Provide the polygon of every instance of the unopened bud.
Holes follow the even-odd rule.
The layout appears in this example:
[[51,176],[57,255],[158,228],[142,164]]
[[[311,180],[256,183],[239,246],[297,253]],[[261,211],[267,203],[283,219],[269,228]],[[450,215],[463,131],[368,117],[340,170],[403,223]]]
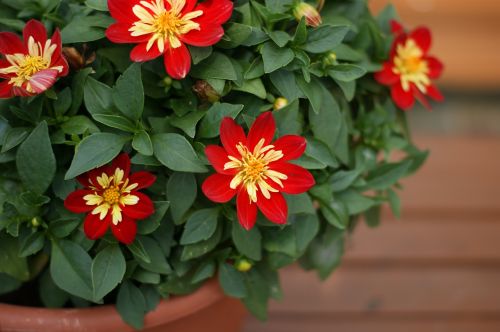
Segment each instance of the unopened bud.
[[31,225],[36,228],[37,226],[38,228],[41,224],[41,221],[36,217],[33,217],[31,221]]
[[279,98],[276,98],[273,105],[273,108],[276,112],[277,111],[287,106],[288,105],[288,101],[286,98],[282,97],[277,97]]
[[85,43],[83,46],[83,52],[78,51],[75,47],[63,47],[62,52],[64,56],[67,60],[69,65],[75,70],[79,70],[83,68],[87,65],[95,61],[96,56],[95,52],[91,52],[90,54],[86,54],[88,49]]
[[323,59],[323,63],[327,66],[332,66],[336,64],[337,64],[337,57],[336,53],[332,52],[329,52]]
[[238,271],[243,272],[248,272],[253,266],[252,261],[251,263],[248,259],[242,258],[238,258],[240,259],[237,259],[234,265],[234,266]]
[[317,27],[322,24],[322,19],[317,9],[313,7],[313,6],[309,4],[304,2],[300,2],[294,7],[293,12],[295,18],[299,21],[304,17],[308,26]]
[[193,87],[193,90],[201,100],[208,101],[211,103],[214,103],[220,100],[221,97],[213,87],[206,81],[202,80],[198,80]]

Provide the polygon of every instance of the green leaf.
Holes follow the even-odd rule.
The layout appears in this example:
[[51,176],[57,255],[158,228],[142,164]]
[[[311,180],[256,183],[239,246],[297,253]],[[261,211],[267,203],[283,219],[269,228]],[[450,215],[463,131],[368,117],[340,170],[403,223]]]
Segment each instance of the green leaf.
[[113,100],[118,109],[131,120],[136,121],[140,119],[144,108],[144,90],[142,82],[141,67],[141,63],[134,63],[119,77],[113,90]]
[[16,163],[20,178],[25,186],[30,190],[35,193],[41,194],[45,192],[51,184],[56,172],[56,162],[49,136],[47,123],[44,121],[38,125],[28,137],[20,146],[17,152],[16,159]]
[[8,151],[22,143],[29,134],[28,128],[22,127],[13,127],[15,128],[11,128],[7,129],[3,137],[3,139],[1,153],[4,153]]
[[0,295],[6,294],[11,292],[19,288],[22,284],[20,281],[6,274],[0,273]]
[[213,235],[216,230],[217,226],[219,210],[218,208],[214,208],[210,209],[205,209],[199,210],[192,214],[189,218],[186,224],[180,240],[180,245],[186,245],[195,243],[209,239]]
[[224,26],[225,35],[223,37],[218,46],[224,48],[235,48],[241,45],[252,33],[252,27],[243,24],[231,22]]
[[350,29],[346,26],[339,26],[323,25],[318,28],[314,30],[310,31],[306,42],[303,49],[311,53],[322,53],[327,52],[331,50],[335,47],[341,44],[342,41]]
[[191,56],[194,65],[196,65],[202,61],[206,59],[211,55],[213,51],[212,47],[200,47],[188,46]]
[[113,18],[103,15],[94,15],[90,16],[81,16],[73,19],[61,30],[62,43],[66,44],[88,42],[101,39],[105,37],[104,32],[107,27],[113,22]]
[[340,264],[341,258],[344,252],[344,231],[328,225],[323,232],[316,240],[312,242],[307,253],[307,257],[313,267],[318,270],[318,273],[321,279],[326,279],[336,267]]
[[225,294],[232,297],[239,298],[243,298],[247,296],[247,291],[244,278],[242,273],[236,270],[233,266],[226,263],[221,263],[219,266],[219,282]]
[[254,95],[262,99],[266,99],[267,93],[265,87],[260,78],[256,78],[256,79],[249,80],[245,80],[241,86],[240,87],[236,86],[232,90],[246,92]]
[[264,44],[261,50],[261,52],[264,64],[264,69],[265,73],[270,73],[275,71],[289,64],[294,58],[294,53],[291,49],[287,48],[281,48],[274,43],[269,41]]
[[117,297],[116,308],[122,318],[125,322],[133,327],[138,330],[142,329],[144,325],[144,318],[146,311],[146,301],[143,294],[140,289],[136,287],[133,283],[129,281],[125,281],[121,286],[118,293]]
[[346,189],[353,184],[356,179],[360,176],[361,172],[361,170],[356,169],[354,170],[348,170],[350,171],[342,170],[334,173],[330,180],[330,181],[332,185],[333,192],[338,192],[342,191]]
[[19,280],[23,281],[27,281],[30,275],[26,258],[18,256],[19,250],[19,244],[17,239],[3,233],[0,233],[0,273],[4,273]]
[[375,170],[374,172],[370,173],[366,179],[366,188],[378,190],[382,190],[387,189],[397,183],[401,178],[405,176],[408,170],[412,163],[412,160],[407,160],[397,163],[388,163],[383,165]]
[[332,225],[340,229],[344,229],[348,226],[349,220],[349,213],[347,207],[341,202],[335,200],[326,205],[321,206],[321,211],[326,220]]
[[211,56],[197,65],[193,67],[190,73],[191,76],[202,79],[212,79],[233,80],[233,81],[237,79],[237,74],[233,65],[229,57],[221,53],[214,52]]
[[297,99],[303,97],[304,95],[302,91],[297,84],[295,76],[292,72],[285,70],[279,70],[270,74],[271,81],[281,94],[284,97],[291,103]]
[[220,240],[222,235],[222,228],[220,225],[209,239],[194,244],[186,245],[183,249],[181,256],[181,261],[186,261],[192,259],[197,258],[206,254],[211,251],[216,247]]
[[323,102],[323,94],[322,92],[324,88],[320,82],[316,79],[311,79],[311,82],[306,82],[303,77],[297,76],[296,80],[298,85],[302,91],[308,99],[312,107],[312,109],[316,114],[320,113]]
[[172,272],[172,270],[165,257],[160,246],[155,240],[145,236],[140,236],[140,240],[143,246],[145,252],[150,259],[149,263],[139,259],[140,266],[149,271],[162,274],[168,274]]
[[261,245],[262,241],[262,237],[259,228],[255,227],[248,231],[246,230],[238,224],[232,224],[232,236],[233,242],[239,252],[249,258],[257,261],[261,260],[262,256],[262,247]]
[[45,242],[45,238],[44,233],[40,232],[36,232],[31,234],[25,238],[21,241],[21,246],[19,250],[19,256],[22,257],[26,257],[34,254],[40,251],[43,247]]
[[167,133],[165,134],[158,134],[153,137],[154,154],[161,163],[172,170],[177,171],[199,173],[207,172],[208,170],[204,165],[197,155],[190,143],[181,135],[173,133]]
[[392,212],[396,218],[400,218],[401,214],[401,202],[397,194],[394,190],[390,189],[387,190],[388,199]]
[[292,38],[287,32],[283,31],[273,31],[269,33],[269,35],[270,37],[276,45],[282,48],[283,47],[290,41],[292,40]]
[[197,186],[196,179],[193,174],[180,172],[176,172],[171,175],[167,184],[167,197],[170,201],[171,206],[170,211],[172,218],[176,224],[183,220],[184,215],[195,201],[197,194]]
[[149,135],[145,130],[141,130],[135,134],[132,143],[132,147],[137,151],[143,155],[148,156],[152,156],[153,154],[153,147],[151,139]]
[[138,236],[133,243],[127,246],[128,249],[134,256],[138,261],[141,261],[147,264],[151,263],[151,259],[145,249],[140,238]]
[[258,270],[254,268],[245,274],[245,282],[247,290],[247,296],[243,300],[244,303],[247,309],[260,320],[266,320],[267,316],[268,300],[270,295],[270,291],[268,283]]
[[110,245],[98,253],[91,265],[91,276],[93,292],[93,301],[98,302],[114,289],[122,280],[125,274],[126,268],[126,264],[125,259],[119,246],[117,245]]
[[204,138],[210,138],[217,137],[219,134],[220,123],[224,117],[232,117],[234,120],[243,109],[244,105],[238,104],[219,103],[215,103],[207,112],[200,125],[198,132],[198,136]]
[[57,238],[62,238],[66,237],[72,233],[78,226],[80,226],[81,222],[82,221],[77,218],[70,219],[64,218],[60,219],[59,219],[51,221],[49,225],[49,229],[48,229],[50,234]]
[[111,114],[111,110],[115,108],[112,97],[113,91],[110,87],[103,83],[97,80],[92,77],[88,77],[85,82],[84,89],[84,99],[85,105],[87,109],[92,115],[97,114]]
[[194,138],[196,134],[196,127],[198,123],[205,114],[205,111],[197,111],[195,112],[191,112],[181,117],[172,116],[170,119],[170,124],[175,127],[183,130],[189,137]]
[[166,201],[154,201],[154,212],[151,216],[146,219],[141,221],[138,225],[138,233],[144,235],[149,234],[157,230],[161,223],[164,218],[167,211],[170,206],[170,202]]
[[69,300],[70,296],[68,293],[58,287],[51,278],[50,271],[46,270],[42,275],[40,279],[39,288],[39,295],[42,302],[44,306],[51,308],[59,308],[63,307],[65,303]]
[[92,261],[90,257],[84,249],[74,242],[66,240],[60,240],[56,241],[52,241],[52,251],[50,265],[51,276],[57,286],[69,293],[80,297],[87,300],[92,301],[93,297],[91,275],[91,269]]
[[109,133],[97,133],[83,139],[76,148],[76,152],[70,167],[65,176],[65,179],[70,179],[90,170],[104,165],[113,160],[120,152],[128,139],[125,137]]
[[136,129],[134,124],[131,121],[124,117],[120,115],[104,114],[92,114],[93,118],[97,121],[110,127],[118,129],[127,132],[135,132]]
[[363,212],[367,210],[376,204],[376,201],[370,198],[365,196],[354,190],[347,190],[338,194],[335,198],[341,201],[340,202],[344,203],[347,208],[350,215],[356,215]]
[[98,127],[87,117],[83,115],[78,115],[70,118],[65,122],[61,124],[61,128],[65,134],[72,135],[81,135],[87,133],[95,133],[100,131]]
[[341,64],[334,67],[327,72],[332,79],[344,82],[348,82],[353,81],[358,79],[366,74],[366,69],[355,65],[349,64]]
[[202,281],[210,278],[214,275],[216,270],[216,266],[214,262],[212,261],[206,261],[202,263],[201,263],[200,267],[195,271],[191,280],[192,283],[198,283]]
[[87,6],[88,7],[96,10],[101,11],[107,12],[108,10],[107,1],[105,0],[86,0],[85,3]]

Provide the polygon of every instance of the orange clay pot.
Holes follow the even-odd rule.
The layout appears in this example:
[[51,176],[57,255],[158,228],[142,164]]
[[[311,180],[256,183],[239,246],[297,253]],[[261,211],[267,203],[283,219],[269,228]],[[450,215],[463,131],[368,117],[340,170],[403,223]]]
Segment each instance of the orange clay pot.
[[[240,301],[226,297],[222,292],[216,280],[208,282],[196,292],[187,296],[176,297],[160,303],[156,310],[146,316],[144,329],[141,331],[150,332],[237,332],[241,329],[246,313]],[[135,330],[124,323],[117,312],[114,306],[109,305],[97,307],[78,309],[58,309],[36,308],[0,304],[0,332],[131,332]]]

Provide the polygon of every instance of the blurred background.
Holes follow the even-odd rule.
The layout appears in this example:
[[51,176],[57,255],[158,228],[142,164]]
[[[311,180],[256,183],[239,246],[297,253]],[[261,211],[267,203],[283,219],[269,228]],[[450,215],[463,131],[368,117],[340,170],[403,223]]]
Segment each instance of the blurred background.
[[[418,174],[404,183],[402,219],[396,220],[385,210],[382,225],[376,229],[360,226],[349,241],[346,255],[340,268],[326,282],[320,282],[315,274],[303,272],[293,266],[282,273],[284,301],[271,303],[269,320],[265,325],[252,318],[248,319],[245,332],[328,332],[420,332],[424,331],[455,332],[500,332],[500,0],[392,0],[407,28],[423,25],[429,26],[433,34],[432,53],[444,62],[446,69],[439,84],[446,96],[446,103],[435,105],[432,113],[418,107],[408,115],[415,139],[419,146],[431,150],[430,159]],[[384,0],[369,0],[373,11],[379,12],[388,2]]]

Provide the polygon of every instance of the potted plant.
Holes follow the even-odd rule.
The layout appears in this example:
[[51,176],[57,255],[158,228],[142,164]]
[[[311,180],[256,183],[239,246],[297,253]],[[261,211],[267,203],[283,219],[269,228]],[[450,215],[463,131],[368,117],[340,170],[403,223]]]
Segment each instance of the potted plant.
[[[296,262],[325,279],[340,262],[345,238],[363,215],[372,226],[378,223],[380,206],[388,201],[395,214],[399,214],[398,180],[416,171],[428,156],[411,142],[404,111],[412,108],[416,99],[428,106],[426,95],[439,101],[443,98],[432,82],[441,72],[442,64],[429,54],[430,34],[426,27],[409,31],[399,24],[391,6],[374,18],[363,1],[304,2],[297,0],[88,0],[0,1],[0,144],[0,331],[122,331],[144,328],[149,331],[238,330],[243,314],[241,303],[255,316],[265,320],[268,300],[282,298],[277,270]],[[392,159],[393,151],[399,151],[400,159]]]

